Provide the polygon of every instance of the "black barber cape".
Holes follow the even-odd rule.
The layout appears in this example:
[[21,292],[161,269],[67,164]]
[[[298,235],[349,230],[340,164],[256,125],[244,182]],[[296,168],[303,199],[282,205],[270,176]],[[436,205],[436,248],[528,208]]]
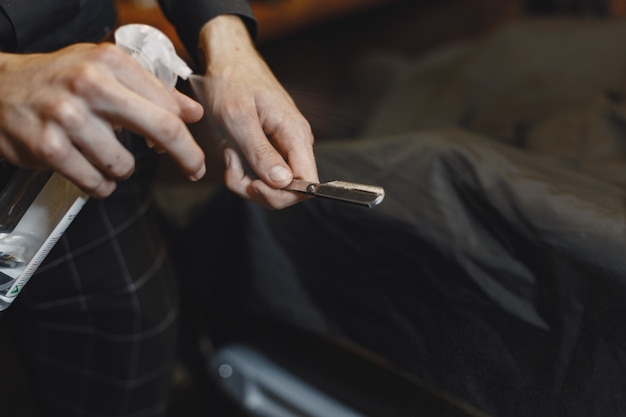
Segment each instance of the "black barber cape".
[[[626,415],[626,61],[626,21],[542,21],[518,22],[483,40],[451,46],[396,71],[390,88],[366,126],[363,139],[317,143],[316,152],[322,181],[347,180],[384,186],[387,198],[373,210],[314,199],[282,211],[267,211],[233,197],[220,196],[203,207],[185,236],[184,265],[194,279],[185,288],[200,294],[209,318],[242,314],[282,321],[365,349],[393,367],[494,417],[618,417]],[[228,253],[237,254],[238,262],[229,261]]]

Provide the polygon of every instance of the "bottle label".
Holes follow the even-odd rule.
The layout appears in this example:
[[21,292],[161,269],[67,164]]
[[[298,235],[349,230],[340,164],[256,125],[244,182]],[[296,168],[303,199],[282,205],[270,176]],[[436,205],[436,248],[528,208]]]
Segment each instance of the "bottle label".
[[82,208],[88,197],[74,185],[60,175],[54,173],[12,232],[7,235],[0,236],[0,310],[6,309],[10,304],[21,292],[23,288]]

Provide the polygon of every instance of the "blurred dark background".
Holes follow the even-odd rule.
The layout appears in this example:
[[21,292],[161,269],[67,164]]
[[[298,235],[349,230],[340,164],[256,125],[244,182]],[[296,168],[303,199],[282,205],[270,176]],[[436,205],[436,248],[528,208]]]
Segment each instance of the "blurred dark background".
[[[340,15],[318,20],[314,23],[303,23],[302,28],[292,28],[284,35],[272,34],[269,40],[263,36],[264,28],[260,27],[259,49],[279,78],[293,96],[300,108],[312,125],[317,140],[357,136],[361,124],[377,101],[396,66],[407,60],[411,60],[450,43],[486,34],[511,20],[527,16],[615,16],[622,15],[626,2],[613,0],[384,0],[380,1],[363,1],[368,7],[354,6]],[[264,0],[277,4],[281,0]],[[359,1],[345,1],[355,4]]]

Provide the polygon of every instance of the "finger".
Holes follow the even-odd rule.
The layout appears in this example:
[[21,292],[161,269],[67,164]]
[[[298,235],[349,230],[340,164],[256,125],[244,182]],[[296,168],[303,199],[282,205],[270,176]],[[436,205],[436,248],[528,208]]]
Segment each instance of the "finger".
[[282,209],[312,197],[303,193],[301,193],[283,190],[277,190],[270,187],[260,180],[253,180],[249,188],[255,197],[255,201],[261,201],[263,206],[273,209]]
[[273,189],[262,181],[251,177],[245,171],[242,159],[238,152],[231,148],[225,148],[224,153],[226,170],[224,178],[226,186],[232,191],[241,197],[252,201],[264,207],[271,209],[280,209],[294,204],[310,197],[306,195],[280,190]]
[[289,166],[277,150],[272,145],[265,135],[262,129],[255,111],[251,111],[240,115],[236,118],[232,118],[225,123],[225,129],[241,150],[250,166],[259,178],[275,189],[281,189],[287,186],[293,178],[293,174]]
[[127,178],[134,172],[134,157],[118,140],[110,124],[88,112],[84,106],[73,100],[66,99],[56,101],[50,112],[49,117],[57,123],[66,133],[72,142],[86,158],[90,162],[106,176],[113,179],[122,180]]
[[169,155],[192,180],[200,180],[206,171],[203,152],[191,135],[182,119],[175,113],[141,96],[126,88],[122,88],[116,80],[110,80],[107,88],[97,87],[98,91],[93,95],[90,101],[90,105],[97,114],[114,123],[124,126],[137,133],[144,136],[158,148]]
[[252,180],[245,172],[243,163],[237,151],[229,147],[224,149],[225,174],[224,175],[225,185],[232,191],[244,198],[249,198],[250,192],[250,187]]
[[91,52],[102,65],[108,65],[111,72],[98,70],[91,66],[84,66],[74,73],[70,81],[73,91],[89,103],[89,107],[99,115],[113,123],[117,123],[147,137],[157,146],[167,152],[188,176],[192,180],[200,179],[206,171],[203,152],[193,139],[181,118],[181,110],[174,96],[156,78],[152,76],[124,52],[115,47],[100,47]]
[[299,113],[288,118],[289,123],[282,123],[274,129],[271,135],[271,142],[280,153],[285,156],[294,174],[294,177],[304,179],[313,182],[319,181],[313,145],[314,139],[309,123]]
[[89,66],[85,67],[84,73],[75,74],[75,88],[82,94],[92,93],[92,98],[101,94],[101,89],[95,89],[94,83],[103,88],[108,89],[110,80],[105,79],[110,73],[116,81],[128,89],[145,98],[149,101],[157,104],[180,116],[180,108],[177,102],[179,97],[175,95],[155,76],[148,71],[135,59],[115,45],[104,43],[89,51],[93,60],[107,69],[103,71],[91,71]]
[[194,123],[198,121],[203,117],[204,109],[202,105],[188,96],[174,89],[173,93],[176,100],[181,110],[181,118],[187,123]]
[[[138,93],[154,103],[160,103],[167,109],[175,113],[188,123],[193,123],[200,120],[204,112],[203,106],[195,100],[179,91],[175,89],[168,89],[152,74],[146,77],[144,69],[133,65],[135,70],[125,75],[120,80],[127,88]],[[134,60],[132,64],[137,64]]]
[[92,197],[101,198],[109,195],[116,189],[116,183],[111,179],[106,177],[91,163],[87,160],[84,156],[70,141],[67,137],[64,129],[53,123],[48,123],[41,133],[41,145],[37,150],[39,158],[48,162],[50,168],[58,172],[63,175]]
[[195,141],[184,122],[173,114],[153,105],[139,97],[136,101],[127,104],[128,111],[132,113],[133,117],[125,115],[111,115],[112,118],[137,133],[146,137],[154,146],[159,153],[166,153],[177,163],[184,173],[192,180],[199,180],[206,172],[204,152]]

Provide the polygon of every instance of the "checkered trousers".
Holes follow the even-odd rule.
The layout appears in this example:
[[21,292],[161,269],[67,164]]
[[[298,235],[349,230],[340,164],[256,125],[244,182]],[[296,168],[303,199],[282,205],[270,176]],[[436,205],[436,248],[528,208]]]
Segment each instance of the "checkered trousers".
[[137,160],[137,170],[130,180],[120,183],[113,196],[102,200],[90,200],[17,299],[3,317],[15,337],[30,375],[41,415],[46,417],[99,416],[123,416],[144,417],[165,415],[176,342],[177,297],[173,271],[168,261],[165,239],[160,230],[159,218],[151,203],[150,185],[156,166],[152,152],[133,138],[132,143]]

